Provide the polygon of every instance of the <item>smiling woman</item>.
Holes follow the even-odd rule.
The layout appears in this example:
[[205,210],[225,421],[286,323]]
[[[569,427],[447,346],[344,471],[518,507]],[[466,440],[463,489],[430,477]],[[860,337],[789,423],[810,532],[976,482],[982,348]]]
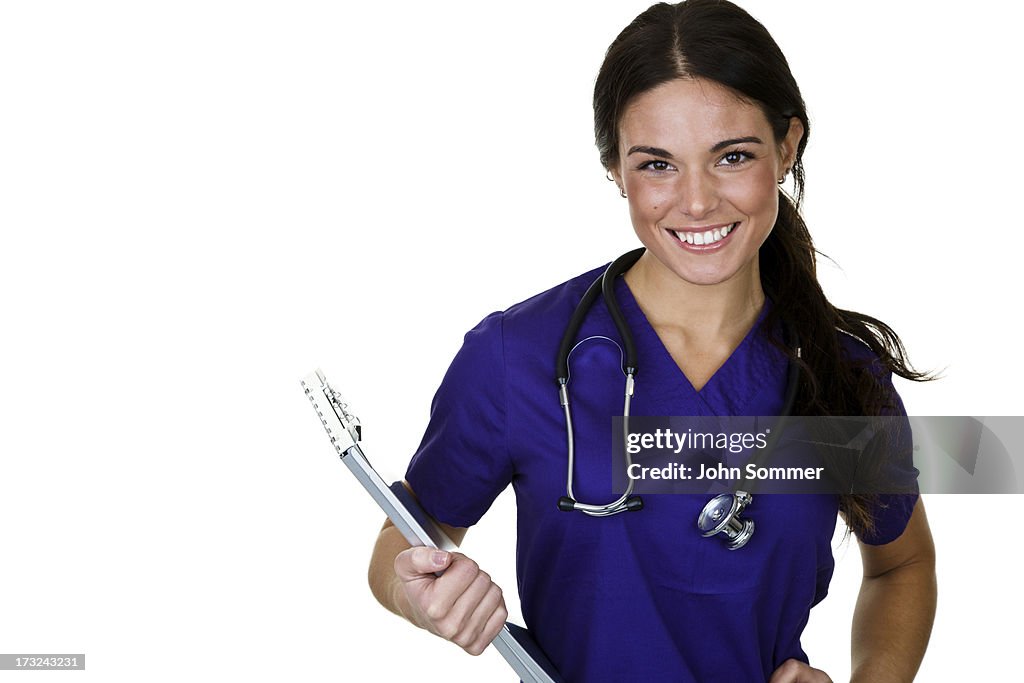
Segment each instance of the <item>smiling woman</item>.
[[[648,496],[641,501],[610,487],[613,471],[611,417],[619,415],[905,415],[890,376],[924,379],[908,365],[896,333],[875,318],[833,307],[816,281],[814,244],[798,210],[804,182],[802,159],[810,126],[802,97],[783,54],[763,26],[734,4],[713,0],[653,5],[623,30],[609,48],[594,89],[595,132],[602,163],[628,202],[631,224],[644,252],[591,270],[485,319],[468,334],[435,397],[428,427],[405,477],[425,508],[459,541],[510,483],[517,494],[519,583],[524,619],[566,681],[828,681],[828,674],[811,666],[800,639],[811,608],[826,596],[834,565],[830,544],[840,512],[861,543],[866,575],[853,626],[854,681],[903,681],[914,677],[928,640],[935,604],[934,558],[930,533],[918,495],[859,496],[847,495],[744,495],[745,515],[758,529],[737,552],[695,527],[707,497],[691,495]],[[373,592],[387,608],[477,655],[500,629],[506,613],[502,592],[477,564],[462,554],[411,549],[390,525],[384,525],[369,572]],[[910,447],[900,445],[891,455],[894,466],[912,468]],[[608,307],[581,305],[603,289]],[[795,183],[795,200],[779,187],[791,173]],[[552,396],[557,375],[563,412]],[[638,366],[644,386],[632,396]],[[628,641],[616,625],[629,623]],[[620,386],[627,374],[625,405]]]
[[775,225],[780,197],[775,183],[793,165],[804,128],[795,117],[785,138],[777,141],[761,109],[737,97],[734,92],[714,82],[696,78],[677,78],[637,96],[626,110],[619,125],[620,148],[624,151],[610,172],[628,198],[633,227],[648,253],[626,277],[632,286],[648,268],[668,268],[682,287],[690,284],[693,295],[701,285],[716,285],[739,277],[736,285],[755,292],[760,281],[757,253]]

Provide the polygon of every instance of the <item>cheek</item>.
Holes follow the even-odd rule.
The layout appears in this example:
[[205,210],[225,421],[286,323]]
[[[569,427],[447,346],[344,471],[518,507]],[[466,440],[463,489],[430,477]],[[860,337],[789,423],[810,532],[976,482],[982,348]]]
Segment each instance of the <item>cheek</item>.
[[775,178],[769,173],[751,173],[735,183],[731,183],[723,194],[731,204],[744,213],[752,217],[763,217],[773,223],[778,211],[778,186]]
[[657,218],[661,211],[661,207],[672,205],[672,188],[667,186],[663,187],[647,185],[642,185],[633,188],[628,194],[631,216],[651,219]]

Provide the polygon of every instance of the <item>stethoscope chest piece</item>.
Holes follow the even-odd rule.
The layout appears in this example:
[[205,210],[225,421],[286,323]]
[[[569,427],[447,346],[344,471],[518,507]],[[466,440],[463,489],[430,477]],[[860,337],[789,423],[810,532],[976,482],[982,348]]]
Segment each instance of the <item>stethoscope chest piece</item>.
[[721,533],[728,539],[727,548],[732,551],[743,547],[750,539],[754,532],[754,520],[740,518],[740,514],[752,500],[752,496],[748,492],[738,491],[734,493],[724,493],[717,496],[707,503],[698,518],[698,526],[703,536],[708,537]]

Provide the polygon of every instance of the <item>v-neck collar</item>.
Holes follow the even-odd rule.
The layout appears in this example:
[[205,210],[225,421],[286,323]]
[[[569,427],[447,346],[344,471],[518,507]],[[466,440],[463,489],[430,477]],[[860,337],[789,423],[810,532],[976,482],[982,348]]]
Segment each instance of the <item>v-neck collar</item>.
[[[755,322],[742,341],[699,391],[695,389],[689,379],[675,361],[641,309],[624,279],[619,277],[615,287],[616,295],[636,342],[638,357],[637,386],[657,393],[648,396],[656,403],[684,408],[679,414],[712,415],[744,415],[753,410],[755,414],[775,414],[782,406],[773,411],[764,412],[776,403],[775,396],[782,393],[775,388],[785,385],[786,358],[767,338],[761,328],[764,320],[771,308],[771,302],[767,297]],[[644,375],[659,377],[659,382],[644,382]]]

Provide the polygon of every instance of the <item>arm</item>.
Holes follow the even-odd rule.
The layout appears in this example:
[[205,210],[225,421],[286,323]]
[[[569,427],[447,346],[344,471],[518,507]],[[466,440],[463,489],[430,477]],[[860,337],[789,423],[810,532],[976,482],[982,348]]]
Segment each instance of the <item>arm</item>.
[[[864,570],[864,576],[853,619],[852,640],[852,670],[851,683],[905,683],[913,680],[925,652],[935,614],[936,596],[935,559],[933,543],[922,503],[919,498],[906,528],[899,538],[885,545],[860,544]],[[769,683],[831,683],[832,679],[823,672],[795,659],[789,659],[773,673]]]
[[[424,547],[412,548],[399,531],[387,520],[378,536],[368,573],[369,584],[376,599],[386,608],[416,625],[455,643],[471,654],[480,654],[497,635],[505,623],[507,612],[501,590],[475,562],[461,553],[446,552]],[[444,532],[458,545],[463,539],[467,529],[440,524]],[[443,572],[439,578],[435,572]]]
[[919,497],[904,533],[897,539],[881,547],[860,543],[864,575],[853,618],[852,635],[852,683],[899,683],[913,681],[925,653],[935,615],[937,594],[935,567],[935,551],[923,504]]

